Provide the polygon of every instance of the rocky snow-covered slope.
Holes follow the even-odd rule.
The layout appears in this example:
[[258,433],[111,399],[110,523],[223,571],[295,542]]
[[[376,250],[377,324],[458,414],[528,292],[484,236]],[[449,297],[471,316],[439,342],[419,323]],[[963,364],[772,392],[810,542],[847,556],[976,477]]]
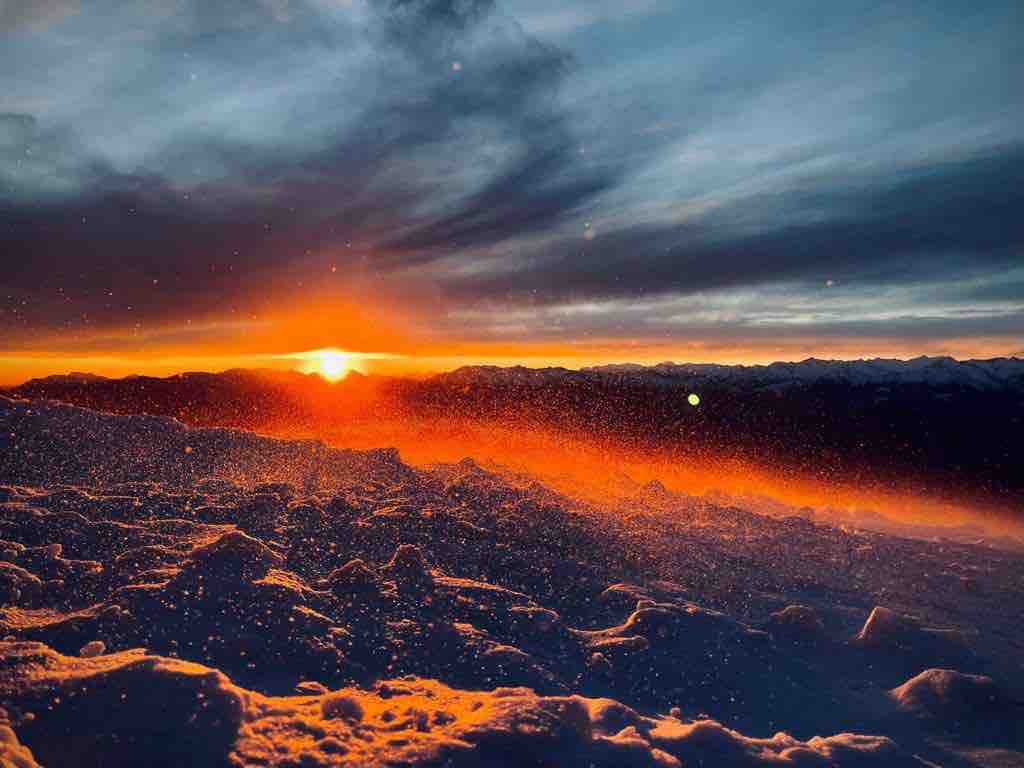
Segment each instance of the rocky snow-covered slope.
[[0,764],[19,766],[332,766],[336,765],[639,766],[899,766],[944,765],[1021,764],[1022,624],[1024,620],[1024,559],[968,545],[936,545],[842,530],[799,519],[778,520],[704,503],[666,517],[654,498],[613,514],[571,501],[535,483],[509,481],[468,461],[421,471],[403,464],[394,452],[335,451],[315,442],[283,442],[229,430],[191,430],[169,419],[110,415],[52,403],[0,400]]

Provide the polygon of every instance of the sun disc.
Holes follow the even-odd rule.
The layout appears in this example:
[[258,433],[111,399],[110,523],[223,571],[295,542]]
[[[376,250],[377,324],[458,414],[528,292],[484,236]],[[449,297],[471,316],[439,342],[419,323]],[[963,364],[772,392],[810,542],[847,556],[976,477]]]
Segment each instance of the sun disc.
[[320,375],[329,381],[338,381],[346,375],[349,369],[348,358],[346,354],[335,351],[325,351],[319,354],[318,366]]

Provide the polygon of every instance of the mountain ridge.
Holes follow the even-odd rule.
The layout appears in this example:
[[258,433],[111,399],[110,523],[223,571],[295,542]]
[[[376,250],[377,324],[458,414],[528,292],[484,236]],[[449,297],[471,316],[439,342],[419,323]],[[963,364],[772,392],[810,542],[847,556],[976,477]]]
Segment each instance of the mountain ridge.
[[[923,356],[907,359],[874,357],[850,359],[809,357],[799,361],[776,361],[765,364],[725,364],[664,361],[656,364],[614,363],[582,367],[577,369],[558,366],[535,368],[527,366],[469,365],[427,376],[423,381],[462,379],[473,376],[513,379],[518,383],[566,378],[585,378],[597,375],[618,377],[633,375],[679,379],[688,377],[721,380],[811,382],[818,380],[841,380],[856,384],[914,383],[934,385],[958,384],[977,388],[1024,387],[1024,358],[1012,356],[958,360],[949,356]],[[28,379],[21,384],[5,388],[9,391],[40,384],[87,384],[135,379],[171,380],[246,374],[292,377],[298,380],[316,380],[319,374],[263,368],[231,368],[220,372],[186,371],[162,377],[137,374],[118,378],[86,372],[72,372]],[[401,376],[373,374],[368,375],[352,370],[343,380],[414,380]]]
[[677,363],[668,361],[652,365],[630,364],[613,364],[585,367],[577,370],[559,367],[540,368],[487,366],[466,366],[438,376],[462,380],[478,376],[491,380],[499,379],[512,380],[520,384],[549,382],[560,377],[569,380],[585,380],[591,377],[634,377],[642,381],[665,384],[711,381],[719,383],[778,385],[812,384],[818,381],[839,381],[855,385],[920,384],[931,386],[960,386],[977,389],[1024,389],[1024,359],[1004,357],[958,361],[950,357],[921,356],[908,360],[879,358],[848,360],[826,360],[811,358],[796,362],[777,362],[761,365],[727,365],[711,363]]

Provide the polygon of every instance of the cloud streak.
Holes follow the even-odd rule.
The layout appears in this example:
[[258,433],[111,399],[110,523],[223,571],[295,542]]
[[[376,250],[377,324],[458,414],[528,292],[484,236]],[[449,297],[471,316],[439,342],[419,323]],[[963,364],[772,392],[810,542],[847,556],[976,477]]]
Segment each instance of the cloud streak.
[[788,190],[742,199],[680,225],[645,225],[621,228],[586,241],[585,233],[549,244],[527,272],[512,270],[454,281],[450,289],[462,298],[484,295],[525,296],[544,303],[559,302],[577,296],[620,297],[662,293],[683,294],[796,279],[857,281],[867,286],[918,282],[972,267],[1006,269],[1019,262],[1018,248],[1024,241],[1024,223],[1014,212],[1024,209],[1024,145],[1012,145],[978,156],[922,168],[898,168],[864,178],[805,180]]

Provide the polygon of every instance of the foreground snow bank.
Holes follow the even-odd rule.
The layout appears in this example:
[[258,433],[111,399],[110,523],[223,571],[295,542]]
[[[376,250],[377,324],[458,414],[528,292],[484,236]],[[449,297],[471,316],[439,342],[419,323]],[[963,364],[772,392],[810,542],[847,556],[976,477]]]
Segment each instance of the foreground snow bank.
[[[849,734],[800,741],[782,732],[769,739],[749,738],[710,719],[685,722],[673,717],[645,717],[617,701],[576,696],[542,697],[525,688],[500,688],[485,692],[458,691],[433,680],[412,677],[377,683],[371,688],[324,692],[307,685],[316,695],[270,697],[243,689],[215,669],[134,650],[88,658],[64,657],[43,644],[2,642],[0,646],[0,698],[10,703],[12,721],[21,739],[46,766],[143,764],[169,766],[186,757],[191,765],[284,766],[378,766],[398,764],[497,765],[666,766],[701,765],[732,766],[894,766],[919,764],[888,738]],[[23,766],[34,764],[11,732],[4,744],[24,751]],[[46,735],[60,732],[69,737],[59,745]]]

